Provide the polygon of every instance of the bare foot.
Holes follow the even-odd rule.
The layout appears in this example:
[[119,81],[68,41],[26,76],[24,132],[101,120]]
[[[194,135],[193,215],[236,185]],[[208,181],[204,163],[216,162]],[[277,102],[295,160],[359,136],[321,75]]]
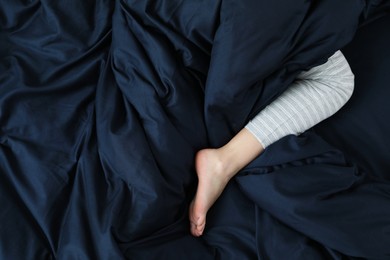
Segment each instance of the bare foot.
[[244,128],[225,145],[217,149],[204,149],[199,151],[196,156],[195,161],[196,170],[198,177],[198,187],[195,197],[190,206],[189,211],[190,228],[191,232],[194,236],[198,236],[202,235],[205,227],[207,212],[221,194],[229,181],[235,174],[256,157],[264,150],[263,146],[257,140],[248,130]]
[[190,206],[189,213],[190,225],[191,223],[190,229],[193,236],[202,236],[206,222],[206,214],[210,208],[221,194],[229,181],[231,176],[227,171],[226,164],[221,159],[220,151],[217,149],[205,149],[199,151],[196,156],[196,170],[198,177],[198,188],[195,197]]

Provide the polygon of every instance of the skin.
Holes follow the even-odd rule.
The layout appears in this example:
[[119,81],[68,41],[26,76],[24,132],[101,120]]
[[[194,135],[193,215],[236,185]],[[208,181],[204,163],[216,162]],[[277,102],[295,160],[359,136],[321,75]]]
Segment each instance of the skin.
[[190,228],[191,234],[197,237],[201,236],[205,230],[207,212],[219,197],[230,180],[243,168],[263,152],[264,148],[254,135],[244,128],[225,145],[216,149],[204,149],[199,151],[196,156],[195,161],[196,170],[198,178],[198,185],[195,197],[190,206],[189,211]]

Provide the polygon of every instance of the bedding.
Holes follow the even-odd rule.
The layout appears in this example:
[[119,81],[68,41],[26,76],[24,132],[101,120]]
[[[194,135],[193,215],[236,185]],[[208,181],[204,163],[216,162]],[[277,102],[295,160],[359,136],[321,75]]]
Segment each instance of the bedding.
[[[390,259],[390,168],[389,113],[390,23],[390,1],[370,0],[319,1],[251,0],[231,1],[134,0],[36,1],[17,0],[0,2],[0,259]],[[189,234],[188,207],[196,188],[194,156],[199,149],[223,145],[255,115],[285,90],[300,72],[323,63],[338,49],[342,49],[356,77],[355,91],[351,99],[340,112],[299,136],[289,135],[270,146],[231,181],[208,215],[206,232],[197,239]]]

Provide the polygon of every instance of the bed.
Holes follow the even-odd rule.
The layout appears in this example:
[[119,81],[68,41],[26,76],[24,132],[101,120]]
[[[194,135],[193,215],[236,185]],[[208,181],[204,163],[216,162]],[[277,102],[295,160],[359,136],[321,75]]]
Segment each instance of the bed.
[[[135,0],[35,1],[18,0],[0,2],[0,259],[390,259],[390,105],[390,25],[390,1],[369,0],[319,1],[252,0],[230,1]],[[209,212],[205,234],[197,239],[189,234],[188,207],[194,195],[197,182],[193,157],[201,148],[221,146],[243,127],[245,123],[286,89],[299,72],[323,63],[339,48],[344,53],[355,75],[355,89],[352,98],[339,112],[299,136],[289,135],[274,143],[235,177]]]

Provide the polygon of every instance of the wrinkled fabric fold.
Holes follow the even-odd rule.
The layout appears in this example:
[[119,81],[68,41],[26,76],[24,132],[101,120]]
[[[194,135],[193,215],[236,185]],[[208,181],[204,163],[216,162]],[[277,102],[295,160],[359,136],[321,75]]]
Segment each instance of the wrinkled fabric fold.
[[[206,147],[216,147],[225,143],[257,113],[287,88],[298,73],[322,63],[337,50],[346,46],[366,26],[378,24],[378,37],[386,26],[387,1],[270,1],[209,1],[90,0],[86,1],[3,1],[0,5],[0,206],[0,259],[205,259],[300,259],[304,256],[319,259],[341,259],[357,257],[379,259],[389,257],[389,179],[384,146],[371,149],[365,160],[359,160],[361,154],[355,151],[354,138],[342,135],[364,127],[352,119],[368,106],[354,103],[345,120],[357,125],[339,124],[337,116],[299,137],[288,136],[271,146],[233,179],[209,213],[205,235],[201,239],[189,235],[188,208],[197,184],[194,162],[195,152]],[[359,59],[352,55],[360,48],[350,45],[350,54],[359,70]],[[376,141],[386,136],[384,130],[371,138]],[[365,93],[366,82],[362,76],[360,93]],[[372,119],[373,134],[380,123]],[[348,145],[339,145],[341,136]],[[387,124],[381,123],[382,129],[390,129]],[[367,100],[371,106],[377,98]],[[363,37],[362,46],[370,41]],[[368,71],[360,68],[361,76]],[[389,110],[381,103],[385,114]]]

